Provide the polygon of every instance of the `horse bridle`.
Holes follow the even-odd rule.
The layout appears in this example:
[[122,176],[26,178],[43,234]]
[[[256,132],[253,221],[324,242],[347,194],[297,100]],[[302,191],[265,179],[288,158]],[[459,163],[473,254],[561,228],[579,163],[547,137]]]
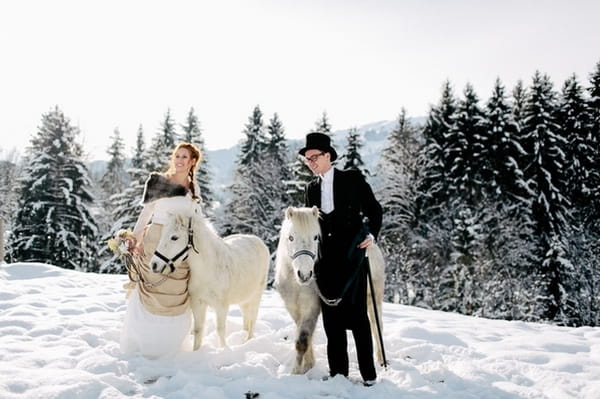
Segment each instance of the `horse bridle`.
[[[316,280],[314,278],[312,283],[314,288],[317,294],[323,302],[329,306],[336,306],[342,301],[342,297],[334,299],[330,299],[324,296],[321,292]],[[314,261],[317,257],[315,253],[311,251],[306,249],[302,249],[294,253],[291,257],[292,261],[300,256],[305,255],[309,256]]]
[[291,259],[294,260],[300,256],[305,255],[309,256],[314,261],[316,258],[317,257],[315,253],[306,249],[303,249],[296,252],[292,255],[291,254]]
[[165,262],[170,268],[170,273],[174,271],[175,269],[174,263],[180,258],[186,254],[192,247],[197,254],[198,252],[194,245],[193,238],[192,219],[190,216],[188,227],[188,242],[186,246],[178,253],[174,257],[170,259],[162,254],[157,250],[155,250],[154,255]]

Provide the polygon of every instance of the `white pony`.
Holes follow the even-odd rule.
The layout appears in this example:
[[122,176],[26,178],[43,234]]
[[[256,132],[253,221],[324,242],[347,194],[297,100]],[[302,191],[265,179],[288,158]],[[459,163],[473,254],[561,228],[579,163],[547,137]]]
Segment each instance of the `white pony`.
[[[296,336],[295,340],[296,356],[292,373],[297,374],[304,373],[314,366],[314,357],[312,343],[312,338],[320,310],[319,295],[314,276],[314,266],[319,255],[320,229],[318,207],[300,208],[289,207],[285,212],[285,218],[282,225],[276,256],[275,285],[296,325]],[[380,249],[375,245],[371,245],[367,252],[370,263],[378,315],[379,325],[383,329],[381,319],[385,273],[385,265],[383,256]],[[383,351],[378,334],[370,287],[367,286],[367,305],[372,334],[376,344],[376,353],[379,364],[384,364]]]
[[188,285],[191,307],[194,318],[194,350],[198,349],[202,343],[207,306],[215,309],[217,330],[221,347],[226,346],[225,332],[227,316],[230,304],[236,304],[240,306],[243,318],[243,328],[248,332],[247,339],[252,338],[261,297],[266,285],[270,255],[268,249],[261,239],[256,236],[237,234],[221,238],[209,223],[201,214],[199,207],[185,207],[175,210],[168,223],[163,226],[160,239],[150,263],[152,270],[157,273],[162,273],[167,266],[171,267],[187,258],[190,268],[190,280]]

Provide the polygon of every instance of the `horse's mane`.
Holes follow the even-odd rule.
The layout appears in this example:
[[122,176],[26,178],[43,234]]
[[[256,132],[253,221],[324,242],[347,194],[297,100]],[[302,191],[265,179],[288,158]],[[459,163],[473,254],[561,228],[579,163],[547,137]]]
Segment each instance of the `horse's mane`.
[[183,204],[172,203],[173,208],[168,212],[178,226],[179,225],[187,228],[190,216],[192,219],[192,227],[194,231],[201,231],[213,235],[215,239],[221,239],[221,238],[213,224],[203,215],[199,204],[191,204],[187,203]]
[[314,234],[316,233],[320,235],[320,227],[318,218],[315,218],[313,213],[312,208],[293,208],[290,212],[289,208],[286,212],[286,218],[283,223],[282,228],[282,234],[288,234],[293,224],[297,233],[304,234]]

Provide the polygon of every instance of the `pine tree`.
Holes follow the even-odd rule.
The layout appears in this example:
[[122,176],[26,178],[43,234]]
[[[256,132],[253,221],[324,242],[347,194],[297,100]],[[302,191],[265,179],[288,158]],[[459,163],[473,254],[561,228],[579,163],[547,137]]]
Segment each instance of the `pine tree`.
[[215,202],[214,195],[211,186],[212,177],[208,165],[208,159],[200,124],[193,108],[191,108],[186,117],[186,121],[182,126],[184,134],[182,140],[196,145],[200,149],[202,156],[202,160],[199,164],[196,173],[196,179],[200,189],[200,194],[203,205],[203,208],[207,215],[212,215]]
[[140,123],[136,136],[136,145],[135,149],[134,154],[131,161],[132,167],[140,169],[144,167],[144,155],[146,150],[143,130],[143,126]]
[[145,169],[152,171],[157,171],[161,172],[166,170],[170,156],[178,140],[178,136],[175,130],[175,122],[172,117],[169,109],[167,111],[159,129],[153,139],[152,144],[145,159]]
[[[520,133],[520,128],[513,110],[505,94],[505,89],[501,81],[497,79],[491,96],[486,105],[486,121],[484,129],[488,132],[489,138],[486,148],[485,155],[489,161],[489,168],[484,175],[484,182],[486,186],[486,191],[502,203],[511,202],[523,197],[525,184],[523,174],[519,161],[525,154],[519,141]],[[522,86],[516,91],[521,92]],[[521,113],[517,108],[516,114]]]
[[556,122],[556,95],[549,77],[536,71],[525,105],[523,130],[526,141],[524,148],[529,157],[524,169],[532,195],[532,213],[537,235],[540,241],[540,250],[544,258],[542,262],[539,275],[540,283],[546,289],[546,295],[542,296],[540,305],[543,319],[554,320],[567,310],[559,308],[564,303],[561,297],[565,294],[564,279],[559,268],[560,264],[549,258],[554,253],[563,252],[566,248],[558,250],[555,245],[564,244],[565,229],[568,224],[570,204],[564,193],[565,189],[564,170],[565,166],[564,151],[567,141],[562,134],[560,126]]
[[587,100],[588,110],[590,114],[589,141],[592,151],[592,164],[589,171],[587,186],[591,189],[588,196],[589,200],[584,213],[589,216],[584,222],[584,227],[582,231],[576,233],[578,237],[575,256],[572,263],[584,265],[583,275],[580,281],[585,294],[581,296],[579,307],[583,316],[582,325],[600,326],[600,62],[598,62],[595,69],[590,76],[590,85],[587,89],[589,96]]
[[350,169],[359,170],[366,177],[370,175],[369,171],[367,169],[360,153],[361,150],[364,145],[359,134],[358,129],[356,127],[349,129],[347,135],[347,143],[344,154],[340,158],[344,160],[343,169]]
[[[280,229],[285,209],[291,204],[291,198],[288,189],[289,182],[292,178],[292,174],[289,168],[289,151],[287,146],[282,123],[276,112],[267,127],[267,140],[260,174],[256,178],[262,192],[262,214],[256,216],[261,218],[256,223],[262,225],[263,232],[261,236],[269,248],[270,252],[274,255],[277,247]],[[269,273],[269,281],[272,281],[275,268],[271,267]]]
[[89,208],[92,202],[92,197],[89,191],[91,184],[87,169],[82,160],[82,149],[76,140],[79,133],[78,129],[72,126],[61,110],[57,107],[42,116],[42,124],[37,133],[31,140],[20,188],[19,207],[15,221],[15,227],[9,238],[9,258],[19,262],[43,262],[66,268],[86,271],[96,269],[96,241],[98,230]]
[[452,235],[452,245],[451,262],[447,271],[451,271],[452,286],[453,290],[451,297],[444,299],[448,302],[450,310],[455,310],[463,314],[473,314],[481,310],[481,297],[482,273],[485,268],[485,262],[483,254],[484,240],[484,227],[481,221],[481,211],[475,210],[465,203],[460,203],[455,212]]
[[392,130],[388,137],[388,143],[381,156],[377,172],[381,182],[380,186],[376,191],[384,212],[383,224],[378,238],[379,244],[385,255],[386,263],[386,289],[385,296],[386,300],[408,304],[412,304],[414,287],[420,285],[420,273],[415,273],[410,266],[411,259],[410,252],[412,237],[411,229],[415,218],[414,201],[416,194],[416,158],[418,149],[417,130],[409,121],[406,116],[406,111],[403,107],[398,118],[396,127]]
[[444,139],[445,145],[444,157],[449,179],[449,193],[452,198],[462,199],[468,204],[476,204],[481,201],[484,191],[484,179],[491,177],[482,175],[490,170],[486,152],[488,138],[485,129],[484,114],[478,104],[479,100],[472,86],[468,83],[464,91],[464,99],[459,101],[453,125],[446,134]]
[[238,164],[242,167],[256,164],[260,161],[263,151],[266,146],[266,138],[264,128],[263,115],[258,104],[254,109],[243,132],[245,135],[245,139],[242,144],[238,158]]
[[429,219],[438,215],[440,206],[448,199],[449,191],[448,162],[446,158],[447,148],[446,137],[454,125],[456,116],[456,102],[450,82],[446,81],[442,89],[442,95],[438,105],[431,108],[423,132],[425,142],[420,152],[419,159],[419,167],[421,175],[419,179],[420,184],[416,201],[418,221],[426,224]]
[[123,190],[127,182],[124,167],[125,169],[124,143],[119,131],[116,127],[111,138],[112,142],[107,152],[109,159],[106,169],[100,181],[101,187],[107,197]]
[[457,105],[450,82],[448,81],[443,84],[441,98],[437,106],[431,107],[423,132],[424,144],[419,150],[417,158],[417,172],[415,177],[416,191],[414,204],[415,214],[415,221],[412,227],[415,243],[411,250],[411,269],[416,273],[420,273],[423,278],[420,286],[415,288],[415,303],[424,306],[447,310],[452,304],[442,302],[442,298],[452,297],[453,281],[450,273],[446,272],[451,261],[452,208],[449,203],[449,181],[446,154],[447,145],[446,138],[455,123]]
[[600,205],[600,61],[596,65],[596,70],[590,75],[590,85],[587,90],[589,94],[588,104],[588,108],[591,120],[589,129],[590,133],[589,141],[590,145],[593,150],[592,159],[592,164],[589,176],[588,188],[590,187],[588,213],[590,221],[596,221],[594,230],[600,235]]
[[[594,306],[592,298],[597,290],[593,285],[584,281],[580,276],[594,276],[594,270],[598,265],[593,252],[593,246],[589,245],[588,240],[593,240],[594,224],[593,214],[598,212],[589,205],[594,203],[593,193],[596,188],[594,184],[594,175],[598,173],[595,169],[595,154],[598,143],[594,143],[592,132],[592,117],[587,100],[584,96],[584,90],[574,74],[564,82],[559,102],[558,120],[568,142],[564,149],[566,161],[565,174],[566,186],[565,194],[573,205],[573,221],[568,228],[573,231],[568,238],[569,251],[566,255],[563,248],[557,248],[554,252],[559,259],[566,258],[580,258],[578,262],[560,262],[562,277],[566,280],[562,285],[568,290],[562,298],[563,302],[560,318],[561,322],[568,325],[577,325],[593,322],[593,317],[590,313],[590,306]],[[582,255],[589,251],[588,256]]]
[[324,110],[321,116],[315,123],[315,130],[316,132],[320,132],[331,136],[332,132],[331,129],[332,127],[329,121],[328,113]]
[[477,313],[481,316],[511,320],[523,320],[538,321],[540,316],[536,313],[537,299],[541,291],[537,285],[537,279],[533,278],[540,260],[535,257],[537,241],[531,239],[533,227],[527,214],[515,210],[515,205],[505,200],[502,202],[490,203],[484,210],[480,220],[484,230],[484,263],[480,272],[481,282],[479,286],[481,310]]
[[264,239],[266,234],[260,223],[265,212],[262,191],[265,187],[262,183],[264,169],[262,163],[267,144],[265,129],[260,108],[257,104],[249,118],[244,130],[245,138],[241,145],[237,160],[237,166],[234,172],[234,181],[229,188],[231,194],[229,202],[225,207],[223,215],[219,218],[223,234],[242,233],[254,234]]
[[565,194],[573,205],[576,211],[586,211],[585,207],[592,199],[589,194],[596,188],[589,185],[592,171],[594,167],[594,149],[590,131],[591,117],[584,95],[584,90],[577,80],[576,76],[574,75],[565,81],[559,101],[558,116],[558,123],[561,127],[567,142],[564,149],[565,155]]
[[100,249],[98,255],[101,262],[99,271],[103,273],[124,273],[125,269],[120,259],[110,251],[106,245],[107,240],[113,237],[121,229],[126,229],[133,230],[141,209],[140,203],[145,183],[149,173],[143,166],[146,162],[144,157],[145,151],[145,143],[142,125],[138,129],[135,149],[133,154],[131,167],[126,170],[129,180],[129,184],[120,192],[115,193],[109,197],[108,201],[112,204],[110,216],[110,225],[108,231],[102,236]]
[[[7,155],[5,159],[0,160],[0,217],[4,222],[4,228],[6,232],[12,230],[12,222],[18,210],[18,195],[17,184],[22,166],[20,163],[17,153],[14,151]],[[0,262],[3,260],[0,256]]]
[[484,174],[484,185],[488,198],[485,204],[485,209],[480,209],[481,214],[480,219],[485,232],[484,244],[485,250],[484,279],[479,286],[486,294],[480,301],[481,315],[492,317],[531,319],[537,293],[531,272],[540,261],[534,249],[538,242],[532,231],[531,200],[527,194],[527,185],[520,162],[526,154],[521,143],[522,135],[523,110],[525,99],[525,93],[522,82],[518,82],[513,92],[512,107],[505,95],[504,88],[498,78],[491,96],[486,105],[485,130],[489,136],[484,152],[489,160],[489,173]]

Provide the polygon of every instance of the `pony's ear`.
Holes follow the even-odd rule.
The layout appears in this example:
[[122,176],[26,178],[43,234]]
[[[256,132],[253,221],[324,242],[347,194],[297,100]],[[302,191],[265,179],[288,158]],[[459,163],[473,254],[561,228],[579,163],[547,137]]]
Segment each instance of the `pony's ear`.
[[311,209],[312,212],[314,216],[318,216],[319,214],[319,212],[318,207],[314,206]]
[[291,206],[290,206],[286,209],[285,214],[286,219],[291,219],[294,214],[295,208]]

